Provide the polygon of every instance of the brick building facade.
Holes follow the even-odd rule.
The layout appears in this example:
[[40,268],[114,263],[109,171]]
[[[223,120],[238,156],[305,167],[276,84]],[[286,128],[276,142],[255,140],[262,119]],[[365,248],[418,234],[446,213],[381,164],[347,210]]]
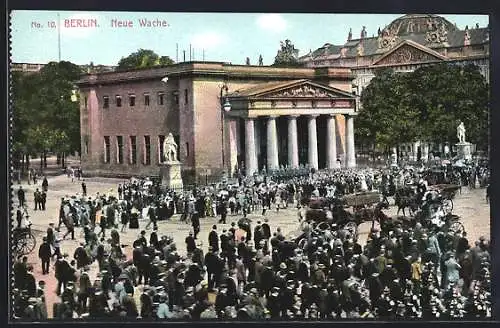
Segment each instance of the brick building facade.
[[[163,158],[162,142],[165,137],[172,132],[178,145],[178,156],[183,165],[183,173],[188,180],[220,175],[223,170],[233,173],[238,166],[244,166],[249,157],[245,153],[250,148],[246,125],[248,120],[255,120],[255,139],[251,145],[257,145],[250,174],[263,167],[275,168],[276,164],[288,166],[286,142],[278,157],[278,147],[260,147],[270,140],[278,144],[280,138],[266,139],[266,132],[284,133],[287,129],[286,116],[298,117],[299,127],[308,121],[310,140],[318,131],[321,138],[335,138],[334,142],[319,142],[330,147],[329,160],[334,156],[345,157],[349,143],[354,143],[353,139],[345,140],[345,120],[354,116],[356,101],[351,89],[353,76],[348,68],[279,68],[260,66],[241,66],[215,62],[187,62],[168,66],[148,69],[84,75],[77,83],[80,91],[82,150],[82,168],[90,174],[123,176],[158,175]],[[319,149],[320,157],[309,150],[309,157],[300,157],[300,164],[317,163],[313,166],[325,167],[329,165],[323,151]],[[290,130],[294,139],[299,138],[298,147],[288,152],[295,157],[311,143],[297,135],[297,131]],[[319,130],[328,122],[335,125],[334,131],[326,136]],[[222,108],[225,100],[233,104],[232,109],[225,114]],[[266,160],[277,157],[278,162],[272,164]],[[272,123],[275,130],[266,130],[266,126]]]

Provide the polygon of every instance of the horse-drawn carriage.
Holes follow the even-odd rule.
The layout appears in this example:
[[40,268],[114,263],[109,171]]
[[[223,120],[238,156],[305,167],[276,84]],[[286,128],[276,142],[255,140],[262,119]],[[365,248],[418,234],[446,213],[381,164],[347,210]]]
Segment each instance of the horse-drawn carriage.
[[433,185],[428,187],[429,192],[430,191],[434,191],[438,193],[438,197],[440,197],[442,204],[443,207],[447,213],[451,213],[453,209],[453,199],[458,191],[461,189],[461,186],[452,184],[439,184],[437,185]]
[[[381,206],[381,195],[377,192],[360,192],[362,193],[351,194],[340,198],[314,197],[309,200],[308,207],[301,224],[301,231],[310,230],[324,233],[327,232],[337,231],[340,236],[346,237],[348,236],[356,239],[358,235],[358,225],[365,221],[370,221],[374,222],[377,216],[377,210],[387,206]],[[347,210],[352,207],[352,211]]]

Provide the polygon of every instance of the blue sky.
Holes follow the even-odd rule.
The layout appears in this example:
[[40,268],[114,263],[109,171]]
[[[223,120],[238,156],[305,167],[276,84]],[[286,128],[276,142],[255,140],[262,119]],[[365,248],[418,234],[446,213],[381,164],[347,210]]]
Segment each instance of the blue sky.
[[[202,60],[203,49],[205,49],[205,60],[230,62],[234,64],[245,64],[245,57],[250,57],[252,64],[257,64],[259,54],[262,54],[265,66],[272,64],[281,40],[290,39],[302,55],[327,43],[344,44],[350,27],[354,38],[358,38],[363,25],[367,28],[368,36],[377,33],[378,27],[382,28],[401,15],[361,14],[255,14],[223,13],[163,13],[36,11],[13,11],[12,16],[12,62],[45,63],[58,60],[58,37],[57,28],[51,28],[49,22],[54,22],[57,26],[59,12],[61,22],[69,18],[96,19],[99,27],[91,28],[61,26],[61,59],[70,61],[76,64],[89,64],[116,65],[120,58],[126,56],[140,48],[150,49],[161,55],[166,55],[176,60],[176,43],[179,47],[179,61],[182,61],[182,50],[186,50],[186,59],[189,60],[189,44],[194,48],[194,60]],[[488,15],[442,15],[461,29],[467,25],[471,27],[478,23],[482,28],[488,25]],[[139,27],[138,19],[165,20],[169,27]],[[120,28],[110,26],[113,19],[124,21],[132,20],[135,26]],[[38,23],[42,27],[34,27],[32,23]]]

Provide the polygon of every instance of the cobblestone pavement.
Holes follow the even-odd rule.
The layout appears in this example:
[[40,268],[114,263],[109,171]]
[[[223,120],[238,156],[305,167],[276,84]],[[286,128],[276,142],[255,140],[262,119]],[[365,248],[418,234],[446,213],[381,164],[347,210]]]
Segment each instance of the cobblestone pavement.
[[[37,188],[41,189],[41,179],[37,186],[22,184],[23,188],[26,189],[26,198],[32,223],[32,229],[37,239],[37,245],[32,253],[28,255],[29,262],[33,265],[35,278],[46,282],[46,298],[49,319],[52,317],[52,305],[59,300],[55,293],[57,283],[52,265],[48,275],[42,275],[41,265],[38,256],[38,249],[49,223],[57,224],[60,201],[62,197],[81,193],[81,182],[76,180],[72,182],[67,176],[48,177],[49,184],[46,211],[34,211],[33,191]],[[485,199],[485,190],[463,188],[461,194],[457,194],[454,200],[454,213],[460,216],[471,243],[483,235],[490,239],[490,211]],[[273,233],[279,226],[285,235],[297,231],[298,225],[298,217],[296,208],[290,207],[277,212],[273,210],[266,213],[268,219]],[[180,254],[185,254],[185,246],[184,239],[192,227],[188,224],[179,222],[179,216],[175,215],[170,221],[158,221],[159,235],[166,234],[173,235]],[[88,195],[93,196],[97,193],[117,195],[117,185],[124,181],[119,179],[97,178],[87,178],[86,182]],[[230,227],[230,223],[238,220],[241,216],[228,216],[227,224],[217,224],[218,218],[207,218],[201,219],[201,230],[197,238],[203,242],[203,249],[206,253],[208,246],[208,235],[213,224],[217,225],[219,232]],[[122,244],[131,245],[125,248],[126,254],[131,257],[132,250],[131,246],[140,231],[144,229],[146,223],[143,219],[140,223],[140,229],[135,229],[120,233]],[[79,242],[83,240],[83,233],[81,228],[76,228],[75,233],[76,240],[64,240],[61,244],[61,253],[68,253],[71,259]],[[359,226],[360,242],[364,245],[371,223],[366,222]],[[254,224],[264,218],[258,212],[248,215]],[[19,185],[13,184],[13,206],[17,206],[17,192]],[[98,271],[97,264],[91,264],[90,278],[94,279]],[[385,214],[395,216],[396,208],[392,206]],[[61,226],[61,231],[65,233],[65,227]],[[147,230],[148,239],[151,230]]]

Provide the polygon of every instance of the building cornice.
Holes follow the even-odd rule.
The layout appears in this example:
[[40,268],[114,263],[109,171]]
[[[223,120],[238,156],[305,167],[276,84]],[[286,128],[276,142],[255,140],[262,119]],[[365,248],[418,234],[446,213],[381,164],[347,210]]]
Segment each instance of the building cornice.
[[107,72],[83,75],[80,80],[75,83],[80,87],[85,87],[93,85],[100,85],[119,84],[133,82],[152,80],[159,80],[166,76],[171,77],[190,77],[194,78],[205,77],[216,77],[222,79],[238,78],[251,79],[321,79],[352,80],[354,77],[350,68],[282,68],[267,66],[256,66],[234,65],[218,62],[188,62],[173,65],[144,69],[121,71]]

